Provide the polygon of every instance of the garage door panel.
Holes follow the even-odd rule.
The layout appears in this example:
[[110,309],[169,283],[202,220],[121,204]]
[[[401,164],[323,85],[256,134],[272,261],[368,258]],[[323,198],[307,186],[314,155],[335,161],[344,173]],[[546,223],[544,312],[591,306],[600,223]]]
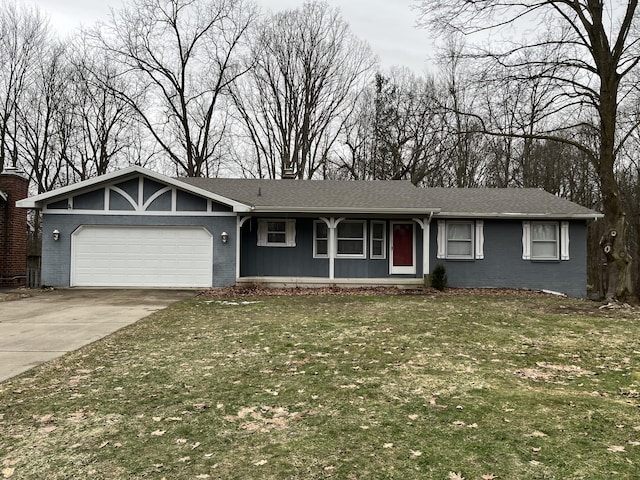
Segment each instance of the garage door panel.
[[212,285],[212,261],[213,239],[209,232],[202,228],[180,227],[134,227],[86,226],[80,228],[73,234],[72,245],[72,286],[155,287],[208,287]]

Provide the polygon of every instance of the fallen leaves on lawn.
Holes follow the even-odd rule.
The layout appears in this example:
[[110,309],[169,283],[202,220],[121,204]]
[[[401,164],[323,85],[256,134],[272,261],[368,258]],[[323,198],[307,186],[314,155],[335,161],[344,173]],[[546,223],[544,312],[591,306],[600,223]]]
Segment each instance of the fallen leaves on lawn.
[[161,436],[165,434],[167,432],[164,430],[156,430],[150,433],[152,434],[150,435],[155,436]]
[[495,476],[497,475],[491,474],[484,474],[481,476],[482,480],[493,480],[499,477]]
[[257,407],[243,407],[236,416],[228,415],[224,417],[226,421],[235,422],[240,422],[239,427],[244,430],[253,431],[267,432],[274,429],[284,429],[288,428],[291,421],[299,420],[302,415],[300,412],[289,412],[289,410],[283,407],[275,407],[265,406]]
[[4,468],[2,471],[3,478],[9,478],[14,475],[15,469],[15,468]]
[[448,475],[450,480],[465,480],[461,473],[452,472],[451,470]]
[[616,453],[619,452],[624,452],[626,451],[624,446],[616,445],[612,445],[607,448],[607,451]]
[[535,438],[540,438],[547,437],[548,435],[542,432],[538,431],[535,431],[530,434],[525,435],[525,436]]

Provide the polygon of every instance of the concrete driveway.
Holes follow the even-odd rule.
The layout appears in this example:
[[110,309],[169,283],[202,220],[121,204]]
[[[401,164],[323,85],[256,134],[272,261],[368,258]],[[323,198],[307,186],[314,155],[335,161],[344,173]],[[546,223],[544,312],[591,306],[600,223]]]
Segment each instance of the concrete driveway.
[[13,377],[39,364],[53,359],[99,339],[177,301],[195,296],[196,291],[160,290],[115,290],[95,289],[87,290],[65,289],[48,291],[18,291],[0,294],[0,382]]

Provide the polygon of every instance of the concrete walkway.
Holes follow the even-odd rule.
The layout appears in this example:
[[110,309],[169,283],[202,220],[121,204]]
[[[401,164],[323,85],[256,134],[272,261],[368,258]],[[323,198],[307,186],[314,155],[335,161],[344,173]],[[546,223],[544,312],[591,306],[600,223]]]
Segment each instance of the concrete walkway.
[[164,290],[116,290],[94,289],[89,290],[63,289],[65,290],[4,292],[0,294],[0,382],[13,377],[41,363],[51,360],[99,339],[177,301],[194,296],[196,291]]

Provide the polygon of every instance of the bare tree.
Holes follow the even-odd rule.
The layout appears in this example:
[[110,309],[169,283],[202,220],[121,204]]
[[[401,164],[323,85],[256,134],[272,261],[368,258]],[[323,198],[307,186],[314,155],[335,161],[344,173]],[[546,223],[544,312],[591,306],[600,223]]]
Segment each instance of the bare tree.
[[344,138],[345,148],[339,154],[338,169],[348,173],[347,177],[361,179],[409,179],[415,184],[431,183],[441,169],[440,156],[438,150],[440,140],[437,119],[436,85],[432,77],[419,77],[405,68],[392,68],[389,72],[376,74],[373,84],[361,98],[355,114],[344,126]]
[[40,50],[42,57],[34,66],[34,72],[23,99],[17,106],[16,119],[16,142],[19,147],[19,155],[39,194],[60,186],[59,180],[64,158],[63,144],[60,137],[60,127],[64,122],[63,118],[66,114],[68,105],[65,98],[67,77],[69,72],[65,60],[65,45],[52,40],[48,45]]
[[18,106],[23,101],[30,83],[35,75],[37,61],[44,48],[48,30],[47,22],[39,10],[34,7],[23,4],[19,5],[10,1],[1,1],[0,6],[0,63],[2,67],[0,71],[0,171],[7,165],[17,166],[19,151],[17,143],[18,130],[18,123],[16,117]]
[[207,174],[212,161],[217,160],[217,148],[223,136],[226,124],[223,101],[229,87],[244,71],[237,59],[245,32],[255,17],[255,8],[248,0],[133,0],[130,5],[113,14],[109,23],[101,26],[93,32],[93,38],[105,54],[119,64],[120,71],[126,79],[126,88],[117,93],[130,104],[155,140],[181,173],[191,176]]
[[252,66],[251,72],[234,91],[234,100],[256,160],[257,175],[275,178],[281,176],[285,170],[292,169],[299,178],[310,177],[327,167],[327,159],[340,131],[342,123],[351,113],[356,103],[356,97],[363,87],[374,64],[374,60],[368,46],[354,37],[337,9],[333,9],[323,2],[310,2],[297,9],[282,12],[266,18],[254,31],[251,54],[247,63]]
[[[68,132],[63,141],[67,141],[66,176],[71,180],[78,181],[106,173],[114,167],[142,162],[139,153],[142,134],[132,105],[117,92],[126,91],[127,86],[126,81],[119,73],[115,65],[107,58],[101,57],[98,52],[87,45],[82,36],[77,36],[74,42],[75,47],[69,53],[69,75],[71,80],[67,90],[68,104],[68,125],[61,132]],[[133,91],[128,97],[137,104],[143,103],[132,95]]]
[[478,131],[479,122],[475,115],[469,115],[464,112],[476,112],[479,99],[476,91],[473,87],[473,80],[462,54],[464,44],[452,39],[447,45],[441,58],[441,70],[442,76],[440,89],[444,92],[440,104],[441,144],[439,153],[448,159],[447,178],[443,179],[442,186],[465,187],[477,187],[482,183],[484,175],[485,144],[486,140]]
[[[476,57],[508,69],[511,73],[507,80],[511,82],[530,82],[533,76],[546,78],[554,84],[555,96],[547,131],[537,131],[527,136],[568,143],[583,151],[591,160],[597,172],[601,186],[606,228],[600,243],[606,255],[609,281],[607,298],[624,298],[630,291],[630,271],[631,259],[625,242],[627,225],[615,173],[618,150],[636,125],[626,132],[619,128],[619,107],[635,87],[628,80],[640,61],[638,27],[637,0],[628,0],[621,6],[596,0],[446,0],[422,0],[418,8],[423,22],[439,31],[453,31],[468,35],[510,27],[514,30],[541,32],[529,37],[522,35],[518,42],[511,41],[495,42],[491,48],[479,48],[472,54]],[[596,148],[578,142],[570,134],[577,126],[591,125],[599,138]]]

